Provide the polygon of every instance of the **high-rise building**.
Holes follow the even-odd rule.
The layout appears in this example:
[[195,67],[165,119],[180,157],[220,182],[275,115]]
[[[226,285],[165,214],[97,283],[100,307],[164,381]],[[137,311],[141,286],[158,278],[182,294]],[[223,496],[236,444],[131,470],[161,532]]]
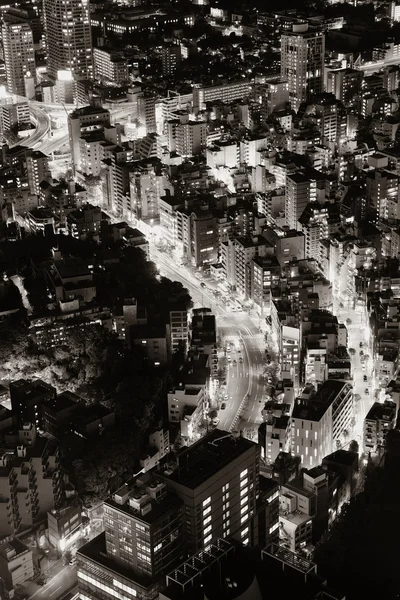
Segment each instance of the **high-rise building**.
[[89,0],[44,0],[43,6],[48,60],[48,74],[54,80],[58,79],[58,71],[70,71],[75,79],[90,79],[93,73],[91,32],[90,21],[90,7]]
[[298,25],[293,25],[293,32],[282,34],[281,43],[281,75],[283,79],[287,80],[289,89],[289,101],[293,110],[298,111],[301,104],[309,97],[323,92],[325,37],[323,32],[308,31],[308,24],[300,24]]
[[35,60],[33,36],[32,30],[29,24],[21,19],[6,14],[3,19],[2,32],[2,36],[7,86],[9,92],[30,98],[34,97]]
[[305,169],[307,170],[287,175],[286,180],[285,203],[285,217],[287,226],[293,229],[298,229],[298,221],[308,204],[315,202],[322,196],[324,197],[325,175],[314,169]]
[[233,537],[248,545],[251,538],[252,520],[255,514],[259,487],[259,449],[257,445],[241,437],[236,437],[224,431],[216,429],[193,445],[184,449],[178,454],[176,464],[168,463],[168,467],[160,469],[158,475],[168,488],[181,498],[185,507],[185,533],[188,550],[193,552],[207,547],[219,537]]
[[81,548],[77,553],[78,563],[78,581],[80,597],[92,600],[110,600],[135,597],[150,600],[158,599],[158,592],[164,581],[164,575],[184,558],[183,534],[184,530],[184,519],[182,502],[176,495],[169,492],[165,484],[151,471],[138,476],[115,492],[104,504],[104,522],[105,532]]
[[162,70],[163,76],[168,77],[174,76],[180,64],[181,60],[181,50],[180,46],[173,44],[168,44],[162,48]]
[[102,139],[104,136],[104,129],[110,126],[110,114],[108,110],[101,107],[100,99],[94,98],[90,106],[77,109],[68,115],[68,126],[72,161],[75,168],[79,171],[83,170],[88,160],[83,161],[81,149],[85,149],[82,145],[85,140],[92,141],[94,133]]

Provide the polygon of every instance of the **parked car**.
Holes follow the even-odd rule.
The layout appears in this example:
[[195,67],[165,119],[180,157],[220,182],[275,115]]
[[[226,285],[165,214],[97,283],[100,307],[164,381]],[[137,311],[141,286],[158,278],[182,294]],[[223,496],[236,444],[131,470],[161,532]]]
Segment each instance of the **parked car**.
[[220,419],[218,418],[214,418],[212,421],[213,426],[216,426],[214,427],[218,426],[218,425],[220,421]]
[[364,375],[363,378],[364,382],[367,382],[368,380],[368,379],[367,375]]
[[365,394],[369,395],[369,388],[365,388]]

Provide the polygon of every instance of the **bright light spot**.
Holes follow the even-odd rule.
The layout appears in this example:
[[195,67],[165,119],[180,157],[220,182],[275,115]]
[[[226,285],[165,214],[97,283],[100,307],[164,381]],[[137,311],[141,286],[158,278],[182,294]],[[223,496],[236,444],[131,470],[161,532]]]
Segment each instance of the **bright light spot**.
[[69,82],[73,80],[72,72],[68,70],[58,70],[57,75],[58,82],[59,81]]

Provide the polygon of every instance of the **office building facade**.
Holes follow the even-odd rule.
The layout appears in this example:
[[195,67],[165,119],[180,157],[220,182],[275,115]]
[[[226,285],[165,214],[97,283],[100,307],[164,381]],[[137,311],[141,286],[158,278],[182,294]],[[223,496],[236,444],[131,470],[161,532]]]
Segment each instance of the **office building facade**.
[[294,25],[292,32],[283,34],[281,38],[281,77],[288,82],[289,92],[289,101],[292,109],[298,111],[302,102],[312,95],[323,93],[325,38],[323,32],[310,32],[306,24]]

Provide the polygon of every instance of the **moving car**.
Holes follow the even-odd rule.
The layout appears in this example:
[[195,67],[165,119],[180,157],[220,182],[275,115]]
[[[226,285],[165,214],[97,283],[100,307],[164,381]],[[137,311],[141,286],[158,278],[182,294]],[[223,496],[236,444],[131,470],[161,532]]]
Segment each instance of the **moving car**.
[[226,406],[226,404],[224,401],[221,405],[221,410],[225,410]]
[[364,375],[363,378],[364,382],[367,382],[368,380],[368,379],[367,375]]
[[365,390],[365,394],[367,394],[368,396],[369,392],[369,388],[366,388]]
[[213,426],[216,426],[214,427],[218,426],[218,425],[220,421],[220,419],[218,418],[214,418],[212,421]]

